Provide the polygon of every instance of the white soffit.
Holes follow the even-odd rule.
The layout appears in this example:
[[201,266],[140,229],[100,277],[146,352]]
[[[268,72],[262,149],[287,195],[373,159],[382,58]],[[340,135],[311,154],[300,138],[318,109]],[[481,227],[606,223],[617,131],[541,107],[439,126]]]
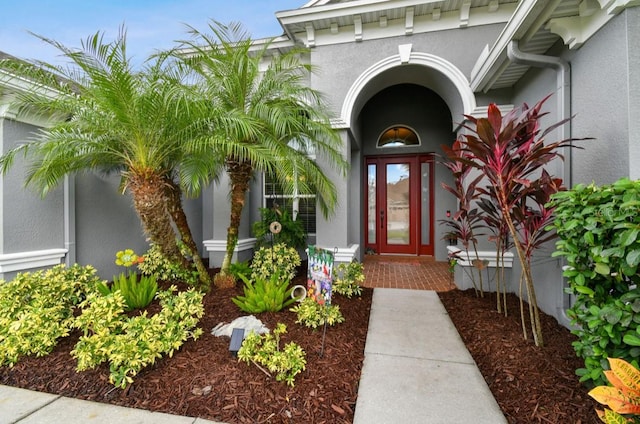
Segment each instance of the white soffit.
[[[276,16],[289,37],[310,47],[316,46],[342,43],[452,29],[470,26],[507,22],[515,9],[518,0],[398,0],[394,1],[384,0],[354,0],[342,2],[311,1],[299,9],[277,12]],[[312,24],[314,39],[309,41],[310,28]]]
[[520,4],[493,46],[486,48],[476,62],[471,75],[471,87],[476,92],[511,87],[529,70],[528,66],[510,63],[505,52],[511,40],[518,40],[520,49],[526,53],[545,54],[560,38],[571,49],[577,49],[617,14],[626,8],[639,5],[640,0],[523,0]]

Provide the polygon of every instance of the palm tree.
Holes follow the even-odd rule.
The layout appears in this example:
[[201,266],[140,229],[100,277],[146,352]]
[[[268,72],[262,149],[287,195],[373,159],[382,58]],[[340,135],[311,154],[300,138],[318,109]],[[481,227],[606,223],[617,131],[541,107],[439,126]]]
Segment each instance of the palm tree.
[[272,39],[261,44],[253,42],[240,24],[223,25],[213,21],[209,26],[211,33],[205,34],[189,26],[191,39],[183,42],[182,49],[176,52],[175,57],[195,74],[202,97],[210,100],[212,127],[215,133],[209,138],[194,139],[190,147],[192,155],[206,151],[225,159],[217,163],[229,175],[231,212],[227,236],[226,252],[220,272],[214,281],[219,287],[236,284],[229,272],[232,256],[238,240],[238,231],[246,194],[255,172],[270,172],[283,187],[291,189],[297,184],[298,192],[314,193],[323,214],[328,218],[336,204],[337,194],[334,185],[308,153],[312,151],[345,176],[348,166],[341,153],[341,139],[331,127],[321,94],[308,86],[307,80],[313,68],[300,60],[304,50],[297,48],[271,56],[269,49]]
[[71,49],[53,40],[35,35],[59,50],[70,62],[64,67],[41,62],[28,63],[16,60],[0,61],[0,68],[29,79],[34,87],[17,95],[15,105],[19,113],[39,113],[60,118],[52,127],[43,129],[29,142],[5,153],[0,159],[0,171],[6,173],[18,154],[28,155],[31,160],[26,183],[36,186],[43,196],[59,183],[63,176],[80,171],[117,172],[121,177],[121,190],[131,192],[134,207],[151,242],[160,246],[164,255],[187,266],[190,261],[180,253],[176,238],[180,238],[199,272],[200,280],[205,289],[210,286],[210,277],[199,255],[182,208],[182,188],[189,194],[197,194],[202,182],[195,183],[181,171],[182,164],[192,161],[183,148],[186,140],[198,133],[197,104],[181,80],[181,76],[160,57],[146,63],[141,71],[134,71],[126,52],[126,31],[122,27],[115,41],[106,44],[100,32],[86,39],[79,49]]

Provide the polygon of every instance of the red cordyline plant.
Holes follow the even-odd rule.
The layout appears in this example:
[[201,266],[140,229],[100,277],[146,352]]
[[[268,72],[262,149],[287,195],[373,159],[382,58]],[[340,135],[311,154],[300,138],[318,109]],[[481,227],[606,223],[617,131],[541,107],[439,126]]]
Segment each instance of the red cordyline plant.
[[486,227],[492,233],[489,236],[489,241],[494,243],[496,247],[496,265],[497,269],[495,278],[496,280],[496,307],[498,312],[507,316],[506,283],[504,277],[504,254],[514,245],[510,242],[509,231],[501,215],[500,211],[489,197],[483,197],[478,200],[478,206],[483,212],[482,218]]
[[494,104],[489,104],[487,118],[477,118],[466,115],[468,123],[463,126],[470,132],[463,136],[463,149],[468,153],[468,157],[461,155],[456,159],[481,171],[489,184],[486,188],[477,188],[480,194],[493,198],[508,229],[523,271],[523,276],[531,309],[531,328],[535,344],[542,347],[543,343],[537,300],[533,283],[530,263],[527,259],[527,247],[521,240],[517,222],[514,218],[513,211],[519,205],[529,205],[528,201],[537,197],[540,186],[537,182],[543,166],[553,160],[563,156],[557,151],[566,146],[571,146],[571,139],[545,143],[545,136],[550,132],[568,120],[561,121],[543,131],[540,128],[540,119],[547,114],[541,112],[542,105],[549,97],[549,95],[532,107],[525,104],[520,109],[515,109],[503,117],[498,107]]
[[[446,160],[441,163],[450,170],[454,179],[454,187],[442,182],[442,187],[454,195],[458,201],[458,211],[450,218],[438,221],[450,229],[444,237],[459,240],[465,249],[466,257],[469,258],[469,249],[472,245],[476,259],[472,261],[474,268],[478,270],[479,278],[479,288],[476,284],[473,268],[470,276],[477,295],[484,296],[483,288],[482,267],[478,257],[477,247],[478,237],[483,234],[477,233],[482,226],[482,217],[476,208],[472,208],[473,202],[477,198],[476,187],[482,178],[482,174],[478,175],[475,179],[465,184],[465,180],[472,169],[466,162],[456,158],[471,159],[470,154],[464,150],[460,141],[455,141],[451,147],[442,146]],[[458,260],[457,255],[452,256]]]
[[[513,217],[518,226],[522,246],[527,264],[527,269],[530,273],[532,257],[535,250],[541,247],[558,235],[549,226],[553,223],[555,207],[547,206],[552,194],[565,189],[562,185],[562,179],[552,177],[543,169],[540,178],[532,182],[532,188],[529,195],[513,208]],[[525,275],[524,267],[520,282],[520,307],[524,337],[527,338],[527,333],[524,316],[524,307],[522,299],[522,285]],[[530,302],[529,307],[529,318],[533,320],[535,312]]]

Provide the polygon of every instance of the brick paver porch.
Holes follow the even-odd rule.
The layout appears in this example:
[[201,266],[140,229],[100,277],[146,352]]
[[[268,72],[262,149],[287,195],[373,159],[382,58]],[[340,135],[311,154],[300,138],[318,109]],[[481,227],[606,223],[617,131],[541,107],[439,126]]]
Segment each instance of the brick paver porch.
[[423,256],[369,255],[365,255],[364,261],[365,287],[378,288],[393,288],[442,291],[447,291],[455,288],[449,272],[449,266],[447,262],[437,262],[433,257]]

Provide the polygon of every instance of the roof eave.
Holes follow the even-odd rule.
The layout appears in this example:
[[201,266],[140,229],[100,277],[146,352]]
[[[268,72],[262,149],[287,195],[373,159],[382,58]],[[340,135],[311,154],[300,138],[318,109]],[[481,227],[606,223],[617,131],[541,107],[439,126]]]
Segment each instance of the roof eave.
[[550,3],[560,1],[558,0],[524,0],[518,4],[511,19],[510,19],[492,47],[488,46],[484,49],[473,68],[470,80],[471,89],[475,92],[486,91],[490,90],[497,79],[510,63],[507,57],[507,47],[512,40],[519,40],[526,33],[531,31],[532,26],[547,7],[551,7]]

